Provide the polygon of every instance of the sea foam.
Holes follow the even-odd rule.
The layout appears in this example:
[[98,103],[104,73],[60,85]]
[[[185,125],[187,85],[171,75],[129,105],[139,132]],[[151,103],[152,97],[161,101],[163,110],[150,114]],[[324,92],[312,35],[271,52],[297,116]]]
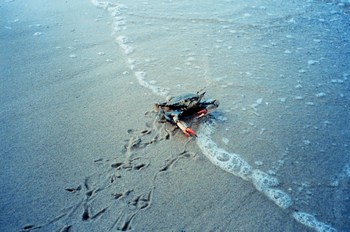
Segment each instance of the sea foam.
[[110,13],[110,15],[113,19],[113,32],[115,35],[115,40],[119,46],[122,50],[126,57],[125,58],[127,62],[129,69],[134,72],[134,74],[140,85],[150,90],[155,94],[160,96],[165,97],[169,94],[169,90],[167,88],[163,88],[152,83],[146,80],[146,72],[141,70],[136,71],[136,60],[130,56],[134,52],[134,48],[129,43],[129,39],[125,36],[119,34],[119,31],[127,29],[126,24],[126,18],[122,13],[129,8],[125,5],[121,4],[112,3],[105,1],[91,0],[92,4],[99,8],[103,9]]
[[211,139],[211,135],[215,129],[215,122],[211,121],[204,122],[198,132],[197,144],[200,148],[205,156],[215,165],[228,172],[245,180],[252,182],[256,189],[264,194],[277,205],[282,208],[285,209],[289,208],[293,202],[291,197],[286,193],[281,190],[273,188],[272,187],[279,185],[278,179],[262,171],[257,169],[253,169],[251,165],[246,161],[238,154],[229,152],[221,148]]
[[[286,193],[276,187],[280,184],[277,178],[257,169],[253,169],[253,167],[238,154],[229,152],[221,148],[212,140],[211,136],[215,131],[215,121],[211,119],[202,124],[198,132],[197,144],[204,154],[213,164],[226,171],[234,175],[250,182],[254,185],[257,190],[263,193],[278,206],[283,209],[287,209],[291,207],[293,203],[292,198]],[[97,7],[108,11],[114,20],[114,24],[113,29],[115,34],[116,32],[127,29],[126,24],[126,19],[122,14],[123,10],[127,9],[126,5],[111,3],[106,1],[90,0]],[[324,223],[319,221],[312,215],[304,212],[294,212],[292,215],[295,220],[304,225],[312,228],[320,232],[333,232],[337,230]],[[134,74],[140,85],[150,90],[156,95],[164,97],[168,95],[169,89],[158,86],[153,83],[146,80],[146,72],[142,71],[134,71]],[[135,51],[131,46],[127,44],[127,37],[118,34],[116,41],[126,55],[130,70],[136,69],[135,64],[135,60],[127,56]],[[330,83],[343,83],[347,78],[341,79],[332,79]],[[262,103],[262,98],[257,100],[255,104],[251,105],[255,108]],[[295,99],[300,100],[304,98],[298,95]],[[305,73],[306,71],[301,68],[300,73]],[[280,101],[284,102],[286,98],[281,98]],[[309,62],[309,65],[314,64],[314,62]]]
[[161,96],[166,97],[169,93],[168,89],[157,86],[150,83],[145,79],[146,73],[142,71],[137,71],[134,73],[140,85],[151,90],[151,91],[157,95]]
[[135,49],[131,46],[127,44],[127,37],[123,36],[118,36],[116,39],[116,40],[118,44],[122,49],[126,55],[127,55],[131,54],[134,50]]
[[294,212],[293,215],[294,219],[298,221],[300,223],[304,225],[314,229],[319,232],[336,232],[337,230],[332,227],[331,226],[319,221],[312,215],[308,213],[304,212]]

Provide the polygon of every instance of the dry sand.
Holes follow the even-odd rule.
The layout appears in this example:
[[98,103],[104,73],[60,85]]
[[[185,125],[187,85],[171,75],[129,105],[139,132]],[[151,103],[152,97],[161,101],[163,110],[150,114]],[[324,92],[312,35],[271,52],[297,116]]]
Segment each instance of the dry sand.
[[250,183],[223,171],[209,162],[193,140],[189,141],[169,125],[155,122],[155,114],[151,112],[153,102],[162,100],[137,84],[134,76],[128,73],[122,53],[110,34],[108,13],[100,10],[85,1],[32,1],[4,1],[0,3],[1,27],[1,72],[1,156],[0,225],[1,231],[147,231],[308,231],[308,229],[291,218],[290,212],[282,209],[269,200]]

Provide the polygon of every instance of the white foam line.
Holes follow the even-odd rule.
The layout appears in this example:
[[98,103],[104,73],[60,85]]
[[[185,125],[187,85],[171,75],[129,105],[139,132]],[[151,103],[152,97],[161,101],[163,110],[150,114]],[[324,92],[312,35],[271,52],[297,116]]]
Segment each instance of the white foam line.
[[308,213],[304,212],[294,212],[293,215],[294,219],[298,221],[300,223],[306,226],[314,229],[318,232],[336,232],[337,230],[326,224],[317,220],[314,216]]
[[198,134],[197,143],[204,155],[206,155],[211,162],[222,169],[228,172],[245,180],[252,182],[258,191],[262,192],[278,206],[284,209],[289,208],[292,204],[292,200],[290,196],[286,193],[281,190],[273,188],[272,187],[276,186],[280,183],[277,179],[262,171],[257,169],[253,169],[251,165],[247,162],[239,155],[235,153],[230,153],[223,149],[218,147],[216,143],[212,140],[210,135],[213,133],[214,129],[215,121],[207,121],[201,125]]
[[127,55],[131,54],[134,50],[135,49],[131,46],[127,44],[127,37],[125,36],[118,36],[116,39],[116,40],[118,44],[123,50],[126,55]]
[[146,81],[145,79],[146,73],[142,71],[137,71],[136,70],[135,75],[140,85],[145,87],[149,89],[154,93],[157,95],[165,97],[169,94],[169,91],[166,89],[159,86],[153,85]]
[[114,14],[111,16],[115,16],[120,14],[120,10],[123,9],[127,9],[126,5],[113,3],[107,1],[91,0],[91,3],[96,6],[96,7],[101,8],[110,12]]
[[[134,74],[140,85],[151,90],[155,94],[164,97],[168,95],[170,89],[163,88],[159,86],[149,83],[146,78],[146,72],[142,71],[134,71],[136,69],[135,66],[136,61],[132,58],[130,58],[130,54],[134,53],[134,48],[128,44],[128,38],[123,35],[118,35],[115,39],[117,43],[127,57],[127,63],[130,70],[134,72]],[[120,4],[111,3],[106,1],[91,0],[92,4],[99,8],[101,8],[109,12],[113,19],[113,26],[114,34],[121,30],[126,28],[126,18],[122,14],[122,10],[128,9],[126,5]]]
[[[263,193],[279,207],[286,210],[292,206],[293,201],[290,195],[279,189],[275,188],[279,183],[278,179],[260,170],[254,168],[239,155],[235,153],[231,153],[217,146],[217,145],[211,138],[211,134],[214,133],[216,123],[212,120],[208,120],[202,124],[197,134],[198,134],[197,143],[205,156],[215,165],[228,172],[245,180],[252,182],[257,190]],[[304,225],[312,228],[319,232],[336,232],[336,230],[331,226],[319,221],[313,215],[303,212],[293,212],[292,216],[295,220]]]
[[[215,130],[215,121],[211,120],[202,124],[198,132],[197,144],[204,154],[213,164],[230,173],[252,183],[256,189],[264,194],[277,205],[283,209],[287,209],[293,204],[292,199],[288,194],[279,189],[275,188],[279,183],[278,179],[260,170],[255,169],[238,154],[229,152],[217,146],[217,144],[211,139],[211,135]],[[127,9],[126,5],[112,3],[105,1],[91,0],[92,4],[109,12],[114,20],[114,32],[117,32],[123,29],[126,29],[126,19],[121,14],[123,9]],[[315,217],[310,214],[303,212],[294,212],[292,216],[295,220],[304,225],[313,228],[319,232],[336,232],[336,230],[330,226],[317,220]],[[140,85],[151,90],[155,94],[164,97],[168,95],[169,89],[164,88],[149,83],[146,79],[146,73],[143,71],[135,71],[134,74]],[[127,37],[119,35],[121,36],[116,37],[116,41],[123,50],[126,56],[134,52],[134,48],[127,44]],[[129,57],[127,60],[131,71],[135,69],[135,60]]]

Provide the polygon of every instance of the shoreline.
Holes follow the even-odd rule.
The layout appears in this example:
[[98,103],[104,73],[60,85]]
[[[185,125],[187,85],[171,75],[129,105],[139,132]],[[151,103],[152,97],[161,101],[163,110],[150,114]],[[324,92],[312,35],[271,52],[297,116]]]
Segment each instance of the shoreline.
[[[230,150],[231,146],[220,140],[228,132],[224,130],[222,136],[215,135],[212,141],[209,131],[203,131],[204,141],[199,142],[202,146],[197,146],[196,141],[189,141],[170,125],[156,122],[152,104],[162,99],[170,90],[146,74],[142,67],[152,68],[152,59],[139,60],[133,59],[141,49],[133,39],[111,31],[117,22],[110,15],[112,11],[99,9],[89,2],[48,3],[37,0],[23,4],[18,1],[3,2],[0,6],[4,16],[1,50],[7,51],[0,56],[3,61],[1,101],[2,140],[1,155],[5,166],[1,171],[3,188],[0,192],[3,211],[0,216],[0,227],[5,231],[37,231],[60,230],[85,231],[132,230],[136,231],[167,230],[205,231],[212,230],[228,231],[233,228],[239,231],[270,231],[277,228],[284,231],[315,231],[310,228],[315,224],[325,231],[334,229],[322,222],[322,216],[316,218],[302,212],[290,214],[294,207],[284,210],[264,195],[257,180],[246,181],[220,169],[205,157],[203,148],[206,143],[226,154],[219,146],[223,145]],[[257,108],[268,106],[265,99],[259,98],[252,108],[259,118]],[[190,53],[186,65],[196,62],[196,56]],[[260,171],[260,165],[248,163],[256,170]],[[287,190],[291,183],[283,183],[281,188]],[[214,93],[219,93],[218,87],[213,85]],[[209,150],[208,157],[218,151]],[[219,138],[218,143],[210,143]],[[128,20],[119,23],[123,26]]]

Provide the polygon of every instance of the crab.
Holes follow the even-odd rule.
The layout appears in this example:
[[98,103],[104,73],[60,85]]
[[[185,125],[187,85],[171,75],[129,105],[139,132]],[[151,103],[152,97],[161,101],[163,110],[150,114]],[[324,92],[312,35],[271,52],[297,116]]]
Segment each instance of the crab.
[[156,103],[155,105],[161,115],[168,121],[172,123],[177,125],[187,137],[197,137],[196,132],[189,127],[184,121],[185,119],[193,117],[200,118],[205,116],[215,110],[219,105],[218,100],[214,99],[203,99],[205,92],[198,91],[197,93],[193,94],[194,93],[185,94],[167,99],[167,101],[160,103]]

